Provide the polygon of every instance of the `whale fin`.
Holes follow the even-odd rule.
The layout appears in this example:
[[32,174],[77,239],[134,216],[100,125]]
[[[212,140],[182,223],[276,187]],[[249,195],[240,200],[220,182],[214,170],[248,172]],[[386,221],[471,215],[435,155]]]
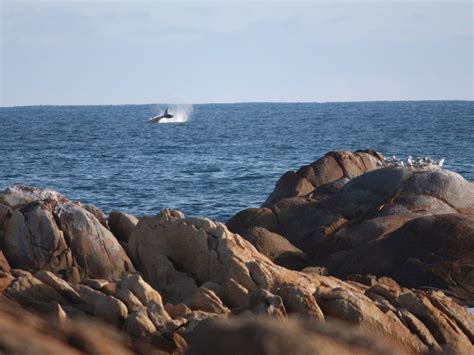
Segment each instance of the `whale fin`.
[[174,116],[172,115],[168,112],[169,108],[168,106],[162,116],[165,118],[171,118]]

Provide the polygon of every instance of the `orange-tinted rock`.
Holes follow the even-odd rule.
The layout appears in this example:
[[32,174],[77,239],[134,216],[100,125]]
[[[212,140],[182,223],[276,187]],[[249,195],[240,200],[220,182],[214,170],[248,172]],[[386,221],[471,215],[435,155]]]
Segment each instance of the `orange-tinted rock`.
[[56,224],[53,212],[53,206],[51,203],[33,202],[23,207],[14,211],[11,216],[5,222],[3,244],[3,250],[12,267],[18,268],[22,268],[34,271],[43,270],[50,270],[54,272],[59,272],[66,269],[72,265],[72,257],[63,233]]
[[[85,206],[79,203],[73,203],[57,192],[49,190],[18,185],[0,192],[0,202],[12,210],[6,217],[2,229],[3,238],[1,247],[8,261],[12,267],[25,269],[33,271],[48,270],[60,275],[69,280],[79,281],[77,276],[109,279],[118,278],[130,271],[134,271],[134,267],[125,252],[111,232],[103,224],[107,224],[101,211],[90,205]],[[81,275],[76,275],[78,270]]]
[[320,159],[308,166],[303,167],[296,172],[290,171],[284,174],[277,183],[275,189],[265,202],[264,206],[270,207],[283,199],[293,197],[306,196],[312,193],[318,187],[334,182],[343,178],[352,178],[378,168],[382,165],[381,157],[375,153],[370,153],[361,151],[353,153],[348,151],[337,151],[328,153]]
[[63,203],[56,207],[55,214],[59,228],[64,232],[65,237],[77,263],[86,275],[92,278],[101,278],[108,279],[119,278],[129,272],[134,270],[132,263],[117,240],[109,230],[105,228],[93,214],[71,203]]
[[200,287],[198,290],[186,303],[192,310],[200,310],[206,312],[226,315],[230,313],[230,310],[225,306],[217,295],[212,291],[204,287]]
[[0,203],[5,205],[12,209],[16,209],[20,207],[36,201],[63,201],[67,200],[64,196],[57,192],[52,190],[40,188],[33,187],[24,185],[15,185],[0,192]]
[[241,235],[248,241],[261,253],[267,257],[276,264],[293,270],[300,270],[306,267],[310,264],[310,261],[306,254],[291,244],[288,240],[277,234],[273,233],[262,227],[256,227],[249,229],[245,234]]
[[352,273],[372,273],[378,275],[387,275],[392,277],[402,284],[409,287],[428,286],[450,290],[454,294],[472,305],[474,301],[474,293],[473,272],[470,266],[474,261],[474,217],[460,214],[441,215],[420,217],[406,223],[402,227],[382,237],[354,248],[335,253],[326,258],[326,265],[331,273],[342,276]]
[[[275,221],[269,229],[266,222],[254,216],[263,215],[269,208],[249,209],[241,212],[229,220],[228,228],[247,237],[252,229],[261,227],[282,236],[312,259],[312,265],[327,267],[329,274],[345,277],[356,273],[391,277],[404,286],[410,287],[429,286],[443,289],[467,304],[474,305],[474,276],[471,265],[474,261],[474,222],[472,214],[466,212],[474,208],[474,183],[466,181],[461,175],[436,167],[418,168],[383,167],[381,155],[373,151],[361,151],[354,153],[342,151],[329,153],[314,163],[303,167],[296,173],[287,173],[280,179],[275,190],[266,201],[265,206],[269,207]],[[306,179],[316,188],[313,193],[303,195],[295,190],[294,179]]]
[[233,232],[238,234],[245,235],[249,229],[258,226],[267,229],[268,231],[278,233],[278,222],[276,217],[272,210],[264,207],[265,208],[252,208],[246,209],[238,213],[229,220],[226,224],[229,229]]
[[408,349],[382,338],[373,338],[370,332],[365,332],[345,324],[335,323],[325,324],[305,319],[292,319],[285,321],[278,321],[268,318],[240,318],[225,320],[215,320],[201,323],[189,337],[189,348],[187,353],[191,355],[235,354],[264,355],[294,354],[298,355],[309,354],[389,354],[398,355],[411,353]]
[[[406,342],[411,349],[418,351],[425,351],[428,347],[412,333],[395,314],[385,313],[376,306],[371,299],[365,296],[363,288],[357,288],[334,278],[292,271],[275,265],[267,258],[261,254],[248,242],[236,234],[230,233],[224,225],[204,219],[188,218],[164,218],[160,215],[152,219],[144,219],[140,221],[130,240],[136,253],[134,259],[140,260],[145,279],[160,291],[167,302],[179,303],[184,296],[198,293],[198,284],[216,284],[220,299],[232,310],[238,313],[249,311],[258,314],[265,314],[284,319],[288,311],[320,319],[335,317],[345,321],[356,323],[374,333],[401,343]],[[182,288],[187,283],[194,286],[189,288]]]
[[130,236],[138,222],[138,219],[132,215],[118,211],[111,211],[108,222],[110,227],[111,232],[113,233],[116,238],[127,243]]
[[10,271],[11,268],[9,263],[4,254],[2,250],[0,250],[0,271]]
[[444,349],[462,354],[468,354],[474,352],[474,346],[467,336],[457,324],[444,313],[435,307],[433,305],[427,297],[421,294],[415,294],[412,292],[405,292],[396,299],[397,306],[405,308],[420,319],[423,319],[423,322],[436,340]]

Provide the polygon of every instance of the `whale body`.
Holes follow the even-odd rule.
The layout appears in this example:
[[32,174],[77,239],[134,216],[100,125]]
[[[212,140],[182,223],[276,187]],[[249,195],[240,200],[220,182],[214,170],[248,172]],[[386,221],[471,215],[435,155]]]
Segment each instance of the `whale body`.
[[153,123],[157,123],[161,121],[162,119],[167,118],[172,118],[173,116],[168,112],[168,108],[166,108],[165,112],[161,115],[159,115],[152,117],[149,121]]

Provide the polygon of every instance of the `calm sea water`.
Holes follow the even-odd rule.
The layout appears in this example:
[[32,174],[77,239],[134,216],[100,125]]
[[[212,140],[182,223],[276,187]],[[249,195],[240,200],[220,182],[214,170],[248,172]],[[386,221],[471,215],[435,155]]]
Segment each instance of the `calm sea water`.
[[151,105],[100,106],[48,106],[0,108],[0,189],[19,183],[55,189],[72,199],[95,204],[107,213],[115,209],[127,211],[136,215],[156,213],[166,207],[179,209],[189,215],[206,216],[224,221],[243,208],[260,205],[272,190],[278,178],[286,171],[314,161],[329,150],[374,148],[388,155],[445,157],[445,167],[460,173],[469,179],[474,179],[474,102],[404,102],[293,104],[216,104],[194,105],[188,121],[183,123],[149,124],[146,119],[158,113],[165,106]]

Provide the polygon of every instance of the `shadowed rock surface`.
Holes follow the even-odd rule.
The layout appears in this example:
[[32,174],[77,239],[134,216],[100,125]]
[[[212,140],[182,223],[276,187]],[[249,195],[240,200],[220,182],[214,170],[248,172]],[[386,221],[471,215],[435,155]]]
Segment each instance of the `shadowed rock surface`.
[[474,305],[473,245],[474,241],[474,185],[458,174],[436,167],[423,169],[396,167],[384,167],[379,155],[374,152],[369,153],[331,152],[311,165],[303,167],[295,174],[311,183],[315,187],[311,192],[295,189],[293,182],[282,177],[263,207],[244,210],[229,220],[226,225],[234,232],[245,235],[254,228],[259,227],[280,235],[311,257],[313,266],[325,266],[333,276],[344,277],[354,273],[390,276],[406,287],[427,287],[442,288],[466,304]]
[[110,228],[111,232],[116,236],[119,241],[128,242],[128,240],[138,222],[138,219],[132,215],[118,211],[111,211],[108,221]]
[[72,202],[56,192],[19,185],[0,193],[0,202],[6,205],[11,210],[4,220],[3,235],[1,247],[11,266],[31,271],[48,270],[71,278],[86,277],[112,279],[135,270],[129,258],[115,237],[101,221],[103,214],[96,208],[90,207],[86,208],[81,204]]
[[[403,344],[411,351],[418,352],[437,347],[447,348],[462,352],[471,351],[472,345],[469,336],[462,331],[468,326],[440,327],[438,323],[445,319],[445,314],[432,305],[425,293],[402,288],[393,280],[386,278],[381,280],[381,284],[367,292],[368,287],[361,284],[343,282],[335,278],[292,271],[275,265],[240,236],[229,232],[223,224],[204,219],[189,218],[164,213],[153,218],[145,218],[140,221],[130,239],[130,250],[145,277],[163,296],[166,302],[175,303],[184,302],[189,294],[195,294],[201,286],[211,288],[233,314],[248,313],[271,315],[280,319],[294,313],[320,320],[334,318],[357,324],[361,328]],[[421,331],[414,333],[400,311],[410,312],[410,317],[437,320],[425,325],[434,341]],[[379,284],[378,280],[374,278],[374,284]],[[466,317],[471,318],[469,314],[465,313]]]
[[398,229],[384,236],[354,248],[334,253],[327,257],[324,263],[328,269],[338,276],[346,276],[353,273],[366,274],[389,275],[408,287],[414,287],[427,286],[449,290],[450,293],[474,306],[474,216],[459,214],[443,214],[416,218],[404,224]]
[[292,319],[282,322],[276,322],[270,318],[249,318],[209,321],[201,323],[190,337],[188,355],[234,354],[260,354],[264,355],[291,354],[299,355],[308,354],[360,354],[410,354],[402,347],[383,339],[374,340],[370,335],[353,327],[340,323],[333,323],[323,324],[318,322],[300,319]]
[[16,305],[0,300],[0,348],[2,353],[11,354],[101,354],[117,354],[124,355],[142,353],[146,353],[147,346],[133,346],[128,338],[114,329],[105,327],[101,324],[92,320],[70,321],[64,321],[58,322],[52,319],[42,319],[21,309]]
[[338,189],[345,184],[347,180],[378,168],[382,165],[383,159],[383,155],[374,151],[366,150],[353,153],[348,151],[329,152],[325,156],[309,165],[301,167],[297,172],[289,171],[282,176],[277,183],[275,189],[265,202],[264,206],[270,207],[279,201],[285,198],[300,196],[310,196],[316,192],[323,193]]
[[248,241],[261,253],[269,258],[273,262],[278,265],[294,270],[300,270],[310,265],[310,261],[306,254],[294,246],[285,238],[275,233],[273,233],[264,228],[259,227],[249,228],[242,236]]

